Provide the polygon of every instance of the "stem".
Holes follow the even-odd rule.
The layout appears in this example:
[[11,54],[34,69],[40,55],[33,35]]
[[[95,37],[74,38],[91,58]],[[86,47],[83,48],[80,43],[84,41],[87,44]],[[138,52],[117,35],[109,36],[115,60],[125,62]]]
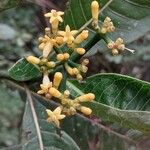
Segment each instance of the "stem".
[[35,125],[37,133],[37,135],[39,142],[39,146],[40,150],[44,150],[44,147],[41,134],[40,128],[37,117],[33,102],[33,100],[30,92],[26,85],[24,86],[25,88],[28,100],[31,110],[33,117],[33,118]]
[[67,88],[66,87],[67,85],[66,84],[68,76],[64,67],[63,65],[61,68],[61,72],[63,75],[63,77],[59,88],[60,92],[64,92]]

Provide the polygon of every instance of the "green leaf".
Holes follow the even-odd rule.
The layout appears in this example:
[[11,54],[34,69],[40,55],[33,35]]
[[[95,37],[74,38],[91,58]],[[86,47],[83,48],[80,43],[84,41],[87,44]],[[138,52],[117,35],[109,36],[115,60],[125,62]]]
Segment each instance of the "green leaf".
[[11,146],[19,143],[19,131],[20,131],[18,127],[20,123],[20,119],[22,115],[22,109],[24,106],[24,104],[19,95],[18,91],[17,91],[13,89],[13,90],[4,84],[4,80],[2,84],[2,82],[0,82],[0,149],[1,149],[7,146]]
[[1,1],[0,2],[0,11],[2,11],[16,6],[20,3],[18,2],[21,2],[21,0],[3,0]]
[[[126,40],[125,41],[129,43],[142,36],[147,32],[150,31],[150,15],[149,11],[150,7],[150,1],[148,0],[125,0],[113,0],[113,2],[100,14],[99,21],[103,21],[106,16],[109,16],[112,20],[113,21],[116,28],[116,32],[109,34],[111,38],[116,39],[117,37],[121,37]],[[91,14],[90,5],[92,0],[69,0],[68,6],[66,11],[65,12],[64,21],[64,25],[68,25],[67,24],[71,26],[71,29],[78,29],[82,27],[87,21],[91,19]],[[102,8],[108,1],[109,0],[98,0],[99,3]],[[93,38],[94,33],[93,30],[90,30],[90,39]],[[92,29],[93,28],[89,27],[87,29],[91,28]]]
[[10,77],[18,81],[25,81],[39,77],[41,74],[39,69],[35,66],[27,62],[25,58],[23,58],[21,59],[14,64],[9,70],[9,73]]
[[75,80],[68,81],[68,86],[72,91],[70,92],[77,96],[78,95],[82,95],[80,94],[91,92],[95,94],[95,101],[85,104],[86,105],[90,107],[95,115],[110,121],[119,123],[122,126],[128,127],[139,130],[146,133],[150,133],[150,111],[149,113],[150,107],[150,84],[146,82],[126,76],[114,74],[108,74],[100,74],[92,76],[88,78],[87,78],[86,82],[81,84],[79,83]]
[[[54,125],[47,122],[46,120],[47,118],[46,109],[42,104],[38,102],[36,98],[34,96],[33,100],[34,102],[34,106],[37,114],[38,120],[40,127],[44,148],[45,150],[52,149],[72,150],[77,150],[79,149],[75,142],[63,131],[59,131],[61,132],[61,137],[58,133],[58,130]],[[37,133],[33,119],[32,113],[30,107],[31,106],[27,103],[23,119],[23,133],[24,137],[23,142],[23,150],[35,149],[39,149],[39,147]]]
[[122,135],[115,132],[111,132],[111,129],[110,129],[106,127],[106,128],[98,123],[99,120],[95,121],[91,119],[91,121],[88,119],[84,117],[77,115],[66,118],[67,119],[63,120],[62,129],[68,133],[76,142],[80,147],[83,150],[97,149],[108,150],[116,149],[123,150],[129,149],[134,147],[135,148],[136,146],[132,139],[129,138],[129,140],[125,139],[128,137],[124,136],[119,136]]

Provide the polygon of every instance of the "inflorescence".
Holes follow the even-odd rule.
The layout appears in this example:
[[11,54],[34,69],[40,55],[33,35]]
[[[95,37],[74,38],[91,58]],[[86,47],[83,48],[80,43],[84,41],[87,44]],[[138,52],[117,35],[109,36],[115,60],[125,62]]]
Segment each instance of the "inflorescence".
[[[81,43],[87,39],[89,34],[88,30],[84,30],[80,33],[78,33],[78,30],[71,30],[68,24],[63,31],[59,30],[59,23],[63,22],[62,15],[65,13],[61,11],[51,10],[51,12],[45,14],[45,17],[49,18],[50,27],[45,28],[45,34],[43,37],[39,37],[39,49],[42,53],[42,57],[29,56],[25,59],[30,63],[38,66],[43,74],[43,80],[39,90],[37,93],[44,96],[49,100],[53,97],[60,102],[60,106],[59,106],[53,111],[46,109],[48,116],[47,121],[54,123],[57,127],[61,126],[59,120],[63,119],[68,115],[73,115],[77,113],[77,110],[85,115],[89,115],[93,112],[89,107],[82,106],[82,102],[90,102],[94,100],[95,96],[93,93],[84,94],[73,99],[69,91],[70,90],[60,90],[60,86],[65,75],[61,72],[55,71],[59,66],[63,66],[64,70],[67,72],[67,76],[75,77],[77,80],[81,81],[83,78],[82,74],[87,72],[88,68],[89,60],[85,58],[80,64],[76,63],[76,58],[80,57],[86,53],[85,49],[81,47]],[[105,18],[103,23],[99,25],[98,22],[99,11],[100,11],[98,2],[93,0],[91,4],[92,20],[92,25],[96,32],[102,35],[108,32],[113,32],[115,29],[114,25],[110,18],[108,17]],[[118,38],[115,42],[111,40],[106,40],[107,46],[112,52],[112,54],[117,55],[121,51],[126,49],[122,38]],[[49,75],[51,71],[54,71],[53,81],[50,81]],[[67,47],[68,49],[62,50],[63,47]],[[132,50],[129,51],[133,52]],[[55,53],[55,55],[52,54]]]

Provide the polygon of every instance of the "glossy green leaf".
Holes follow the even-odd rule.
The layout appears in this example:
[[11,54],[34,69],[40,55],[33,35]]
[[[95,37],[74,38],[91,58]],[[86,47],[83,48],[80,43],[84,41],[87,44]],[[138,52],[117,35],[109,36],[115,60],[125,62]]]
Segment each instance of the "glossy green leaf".
[[9,73],[10,77],[18,81],[25,81],[35,78],[39,77],[41,74],[39,69],[35,66],[27,62],[25,58],[23,58],[18,61],[9,69]]
[[0,3],[0,11],[8,9],[13,7],[18,6],[18,4],[22,1],[20,0],[1,0]]
[[[148,0],[113,0],[113,2],[100,14],[99,21],[103,21],[106,16],[109,16],[112,20],[113,21],[115,26],[116,26],[116,30],[114,33],[108,34],[113,38],[122,37],[126,42],[130,42],[142,36],[147,32],[150,30],[149,25],[150,27],[150,12],[149,14],[150,6],[150,1]],[[90,6],[92,0],[69,0],[68,6],[66,11],[65,14],[64,21],[64,25],[70,25],[72,29],[78,29],[82,27],[91,17],[91,13]],[[98,3],[99,1],[101,7],[102,7],[109,1],[107,0],[98,0]],[[91,29],[90,32],[90,37],[91,39],[94,34],[92,30]]]
[[[47,118],[46,109],[42,104],[38,102],[36,98],[33,98],[34,102],[35,111],[36,111],[42,137],[43,144],[44,146],[44,150],[56,149],[67,150],[79,150],[78,146],[76,144],[69,135],[67,135],[64,131],[58,131],[58,130],[54,125],[47,122],[46,120]],[[32,113],[30,107],[28,103],[27,103],[24,115],[23,122],[23,135],[24,137],[22,141],[23,145],[22,149],[25,150],[33,149],[34,150],[39,149],[39,147],[37,133],[33,119]],[[60,134],[58,133],[60,132]]]
[[108,74],[100,74],[87,78],[86,82],[81,84],[79,83],[75,80],[68,81],[68,87],[72,90],[72,94],[77,95],[82,95],[80,94],[91,92],[95,94],[95,101],[92,102],[87,104],[93,111],[95,115],[113,122],[117,122],[118,123],[122,126],[128,127],[139,130],[146,133],[150,133],[150,84],[146,82],[126,76],[114,74]]

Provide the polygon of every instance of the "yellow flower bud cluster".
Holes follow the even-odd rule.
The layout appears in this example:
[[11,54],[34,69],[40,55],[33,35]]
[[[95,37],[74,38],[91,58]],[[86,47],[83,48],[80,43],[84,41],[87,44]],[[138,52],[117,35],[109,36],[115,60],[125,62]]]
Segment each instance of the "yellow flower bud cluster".
[[65,92],[60,92],[59,89],[58,89],[61,83],[63,77],[62,74],[63,73],[57,72],[54,75],[54,77],[53,82],[50,82],[50,80],[48,76],[48,73],[45,73],[43,76],[43,81],[41,85],[40,84],[41,89],[36,93],[40,94],[45,95],[45,97],[49,98],[54,97],[58,99],[60,101],[61,105],[62,106],[57,107],[54,111],[49,110],[51,109],[46,109],[47,114],[48,116],[47,121],[53,123],[58,127],[60,126],[60,120],[64,118],[65,118],[66,115],[73,115],[79,111],[85,115],[90,115],[92,112],[93,111],[89,108],[81,105],[81,103],[86,102],[90,102],[94,100],[95,99],[95,95],[92,93],[83,94],[83,95],[76,97],[78,98],[72,99],[70,97],[70,92],[67,90],[63,91]]
[[119,53],[119,51],[123,51],[126,50],[132,53],[134,53],[134,50],[130,49],[125,47],[124,42],[122,38],[118,38],[114,43],[114,41],[110,41],[107,45],[108,48],[112,50],[112,54],[114,55],[118,55]]
[[114,43],[114,41],[110,41],[107,46],[110,50],[111,49],[113,55],[118,55],[119,53],[119,51],[123,51],[125,48],[125,46],[122,38],[118,38]]
[[60,61],[67,61],[69,59],[70,55],[69,53],[65,53],[61,54],[57,54],[57,60]]
[[99,27],[98,23],[98,19],[99,11],[100,11],[98,2],[95,0],[93,2],[92,0],[91,7],[92,18],[93,22],[92,20],[92,25],[94,28],[99,30],[99,32],[104,34],[108,32],[113,32],[115,29],[114,25],[113,24],[113,23],[109,17],[106,17],[104,21],[105,22],[103,22],[101,27]]
[[68,64],[65,64],[65,68],[66,70],[70,76],[75,76],[77,80],[81,81],[83,78],[81,74],[84,73],[86,73],[88,71],[88,67],[87,66],[89,62],[89,60],[88,59],[84,59],[82,63],[81,64],[80,66],[79,63],[77,67],[72,67]]
[[62,105],[62,113],[66,115],[73,115],[79,111],[83,113],[85,115],[90,115],[92,112],[93,111],[89,108],[81,105],[80,103],[85,102],[90,102],[94,100],[95,96],[93,93],[91,93],[85,94],[74,99],[74,100],[69,98],[70,94],[71,93],[67,90],[63,92],[65,93],[61,94],[56,88],[51,88],[50,90],[50,94],[54,97],[59,99]]
[[109,17],[106,17],[104,21],[100,30],[100,32],[104,34],[108,32],[113,32],[115,29],[114,25],[113,24],[113,23]]

